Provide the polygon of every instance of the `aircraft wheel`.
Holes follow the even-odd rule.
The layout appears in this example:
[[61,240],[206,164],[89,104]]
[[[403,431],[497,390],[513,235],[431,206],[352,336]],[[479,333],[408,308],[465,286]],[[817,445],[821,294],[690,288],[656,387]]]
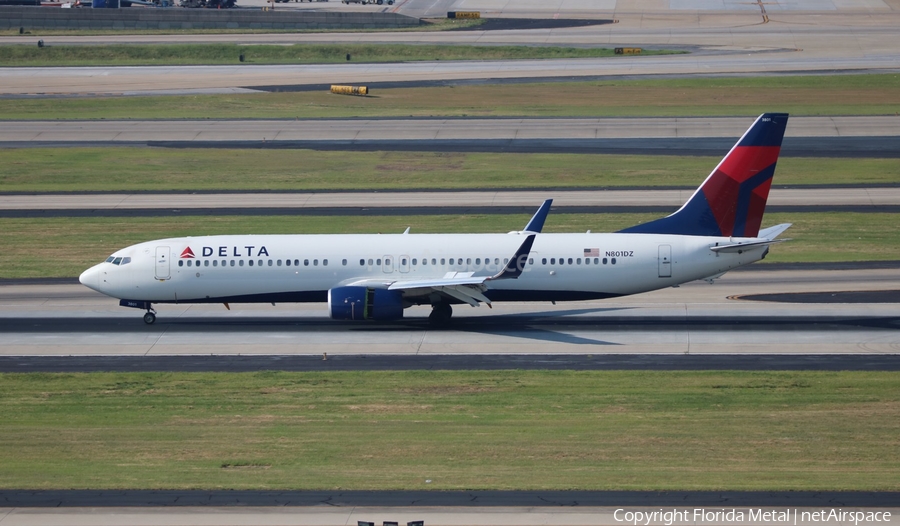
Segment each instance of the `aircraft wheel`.
[[452,306],[446,303],[437,303],[433,305],[433,310],[429,316],[429,320],[432,325],[441,326],[448,325],[452,316]]
[[144,320],[145,324],[152,325],[156,320],[156,316],[155,314],[151,312],[147,312],[143,317],[143,322]]

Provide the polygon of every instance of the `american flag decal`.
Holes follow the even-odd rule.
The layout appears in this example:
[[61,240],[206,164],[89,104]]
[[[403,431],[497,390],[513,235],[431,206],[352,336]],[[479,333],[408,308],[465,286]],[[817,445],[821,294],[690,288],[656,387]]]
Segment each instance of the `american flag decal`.
[[599,248],[585,248],[584,251],[584,257],[599,257]]

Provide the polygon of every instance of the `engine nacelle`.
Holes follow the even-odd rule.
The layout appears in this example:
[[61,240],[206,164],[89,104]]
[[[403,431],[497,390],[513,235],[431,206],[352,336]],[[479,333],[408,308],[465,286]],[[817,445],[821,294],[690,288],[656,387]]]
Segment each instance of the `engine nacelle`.
[[401,291],[392,291],[385,289],[376,289],[354,286],[332,288],[328,292],[328,306],[331,319],[354,320],[374,320],[381,321],[401,319],[403,315],[403,303]]

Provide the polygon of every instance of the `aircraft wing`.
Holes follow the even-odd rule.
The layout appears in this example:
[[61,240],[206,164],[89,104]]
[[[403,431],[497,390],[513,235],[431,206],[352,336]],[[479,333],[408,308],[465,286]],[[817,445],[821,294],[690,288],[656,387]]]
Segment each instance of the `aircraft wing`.
[[521,275],[527,262],[528,255],[533,245],[535,234],[529,234],[503,269],[493,276],[474,276],[472,272],[452,272],[445,274],[442,278],[422,280],[397,280],[387,286],[387,290],[413,291],[411,290],[432,291],[442,293],[474,306],[484,303],[490,306],[492,302],[483,294],[489,287],[489,282],[504,279],[516,279]]

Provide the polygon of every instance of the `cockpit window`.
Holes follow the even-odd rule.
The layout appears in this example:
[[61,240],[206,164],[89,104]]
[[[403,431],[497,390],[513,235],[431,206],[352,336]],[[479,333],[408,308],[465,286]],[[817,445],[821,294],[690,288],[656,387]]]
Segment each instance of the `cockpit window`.
[[120,265],[125,265],[130,263],[131,262],[131,258],[129,257],[124,257]]
[[116,258],[115,259],[113,262],[114,265],[119,265],[121,262],[122,258],[120,257]]
[[107,264],[108,263],[113,262],[114,258],[115,260],[114,256],[110,256],[110,257],[106,259]]

